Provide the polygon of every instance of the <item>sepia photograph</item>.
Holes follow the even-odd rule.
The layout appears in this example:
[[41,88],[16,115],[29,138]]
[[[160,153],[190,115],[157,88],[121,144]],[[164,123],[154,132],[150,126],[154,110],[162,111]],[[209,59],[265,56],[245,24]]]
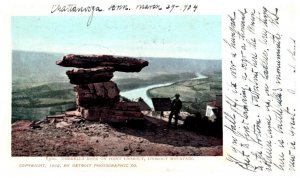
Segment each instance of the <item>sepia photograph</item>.
[[12,48],[12,74],[11,153],[12,157],[27,156],[181,156],[223,156],[222,104],[222,71],[221,48],[221,16],[205,15],[177,16],[144,15],[117,16],[96,16],[87,24],[89,19],[85,16],[11,16]]

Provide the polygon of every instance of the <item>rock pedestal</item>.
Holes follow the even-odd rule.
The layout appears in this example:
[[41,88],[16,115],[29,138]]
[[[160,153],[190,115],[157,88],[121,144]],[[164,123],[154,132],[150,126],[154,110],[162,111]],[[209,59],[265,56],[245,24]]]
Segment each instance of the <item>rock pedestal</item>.
[[[71,55],[64,56],[62,60],[57,61],[56,64],[65,67],[76,67],[75,69],[69,70],[66,73],[70,80],[70,84],[75,84],[74,90],[76,95],[76,101],[77,109],[74,116],[83,118],[87,120],[111,122],[122,122],[130,120],[140,120],[144,119],[144,115],[142,114],[138,103],[134,102],[120,102],[119,90],[116,84],[112,81],[110,81],[113,76],[113,72],[117,71],[126,72],[139,72],[144,67],[148,65],[148,62],[141,59],[138,59],[126,57],[116,57],[108,55],[79,55],[69,54]],[[66,116],[70,116],[66,112]]]
[[77,85],[74,88],[76,95],[76,105],[86,107],[91,106],[109,106],[119,101],[119,90],[117,86],[114,82],[110,81],[106,82],[85,84]]
[[114,68],[112,67],[97,67],[99,68],[82,69],[84,68],[68,70],[66,73],[68,75],[71,84],[84,84],[101,82],[105,82],[110,81],[110,80],[113,76]]
[[144,115],[142,114],[140,109],[138,103],[134,102],[128,103],[130,102],[117,102],[119,103],[115,103],[113,106],[107,107],[103,106],[105,107],[94,106],[86,108],[84,107],[79,107],[78,110],[81,114],[82,117],[88,120],[92,120],[97,121],[99,120],[107,122],[119,122],[133,120],[140,120],[144,118]]

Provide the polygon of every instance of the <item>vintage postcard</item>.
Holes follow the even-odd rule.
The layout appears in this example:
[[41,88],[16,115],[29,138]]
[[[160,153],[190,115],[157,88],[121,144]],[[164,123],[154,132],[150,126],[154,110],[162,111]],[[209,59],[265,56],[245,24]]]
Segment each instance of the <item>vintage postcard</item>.
[[3,97],[9,104],[3,108],[3,142],[3,166],[10,175],[31,175],[35,172],[43,172],[52,177],[64,172],[77,177],[97,174],[119,176],[130,176],[132,172],[138,172],[140,176],[165,173],[184,175],[190,171],[195,177],[204,176],[221,176],[225,174],[234,177],[244,174],[249,177],[253,173],[259,176],[290,175],[294,177],[299,170],[297,142],[298,137],[296,121],[297,112],[296,65],[297,38],[296,34],[297,8],[294,1],[275,1],[273,5],[255,1],[242,3],[238,1],[219,2],[199,1],[133,1],[129,2],[113,1],[37,1],[32,0],[24,2],[13,1],[3,15],[3,34],[8,45],[1,47],[3,51],[5,84],[9,86],[3,93]]
[[[13,124],[12,137],[12,156],[222,156],[222,94],[221,49],[221,16],[163,16],[159,15],[145,16],[136,15],[126,16],[97,16],[87,27],[84,22],[88,19],[84,16],[63,17],[51,16],[22,16],[12,17],[12,120]],[[46,45],[40,45],[41,41],[47,41]],[[162,99],[168,99],[161,107]],[[156,103],[151,102],[155,99]]]

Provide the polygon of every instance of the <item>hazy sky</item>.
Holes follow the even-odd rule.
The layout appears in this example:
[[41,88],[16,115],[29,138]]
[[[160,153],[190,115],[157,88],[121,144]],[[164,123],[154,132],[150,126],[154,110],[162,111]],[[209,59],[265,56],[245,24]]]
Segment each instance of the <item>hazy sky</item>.
[[182,16],[95,16],[90,26],[86,26],[88,16],[74,16],[28,17],[12,17],[12,48],[16,50],[41,51],[46,52],[79,53],[108,54],[147,57],[177,57],[207,59],[221,59],[221,16]]

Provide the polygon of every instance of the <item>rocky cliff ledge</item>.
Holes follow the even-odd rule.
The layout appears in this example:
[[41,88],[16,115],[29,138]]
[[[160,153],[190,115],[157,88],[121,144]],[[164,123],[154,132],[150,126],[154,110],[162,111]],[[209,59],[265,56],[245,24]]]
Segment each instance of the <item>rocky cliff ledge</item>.
[[200,135],[192,132],[187,131],[182,128],[175,129],[167,129],[167,123],[163,121],[146,116],[143,124],[138,126],[125,124],[113,125],[105,123],[90,121],[83,119],[65,119],[56,117],[57,118],[50,118],[38,122],[28,121],[18,121],[12,124],[12,156],[222,156],[222,139],[213,137]]
[[82,118],[88,120],[96,121],[115,122],[115,123],[136,120],[144,120],[144,115],[142,114],[138,103],[134,102],[121,102],[120,100],[119,89],[116,84],[111,80],[115,71],[128,72],[140,72],[144,67],[148,66],[148,62],[144,60],[130,57],[125,57],[106,55],[80,55],[70,54],[65,56],[61,60],[57,60],[56,64],[65,67],[77,67],[74,69],[68,70],[66,73],[70,81],[70,83],[75,85],[74,89],[76,97],[76,109],[72,115],[66,113],[64,117]]

